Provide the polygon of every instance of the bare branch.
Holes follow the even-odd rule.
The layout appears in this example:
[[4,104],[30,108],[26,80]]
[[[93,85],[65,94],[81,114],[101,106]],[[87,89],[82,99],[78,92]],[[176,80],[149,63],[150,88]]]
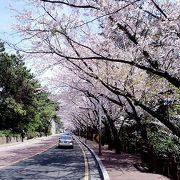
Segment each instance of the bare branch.
[[95,9],[99,10],[99,8],[98,7],[94,7],[89,5],[77,5],[69,3],[68,3],[61,1],[46,0],[41,0],[41,1],[50,3],[63,4],[71,7],[78,8],[91,9]]
[[167,17],[167,16],[164,12],[158,5],[154,0],[151,0],[155,6],[165,17],[166,19]]

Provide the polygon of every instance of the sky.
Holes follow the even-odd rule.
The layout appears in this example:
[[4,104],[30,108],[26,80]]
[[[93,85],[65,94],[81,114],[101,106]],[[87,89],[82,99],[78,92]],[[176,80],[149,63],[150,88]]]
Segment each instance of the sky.
[[[17,34],[14,34],[13,30],[11,28],[12,24],[14,20],[13,16],[14,12],[10,10],[9,3],[13,4],[14,7],[18,9],[23,9],[24,5],[20,0],[0,0],[0,18],[1,16],[0,25],[0,39],[4,40],[5,41],[12,42],[16,42],[20,39],[19,38]],[[9,52],[14,52],[14,50],[10,49],[6,46],[6,50]]]
[[0,24],[0,36],[3,37],[3,34],[9,33],[11,32],[10,25],[13,22],[12,19],[11,15],[13,15],[13,13],[10,9],[9,7],[9,3],[15,4],[17,8],[18,6],[20,9],[22,4],[17,2],[16,4],[15,1],[16,0],[0,0],[0,15],[1,19]]
[[[0,24],[0,33],[9,32],[10,32],[10,23],[11,19],[10,17],[11,13],[9,9],[8,5],[10,1],[11,0],[0,0],[0,15],[1,19]],[[1,36],[2,38],[2,35]]]

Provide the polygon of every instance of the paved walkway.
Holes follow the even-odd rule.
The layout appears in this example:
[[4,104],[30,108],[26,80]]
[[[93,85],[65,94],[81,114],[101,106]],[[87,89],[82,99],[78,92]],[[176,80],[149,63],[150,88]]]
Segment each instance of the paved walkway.
[[[48,149],[57,143],[58,135],[54,135],[52,136],[44,137],[28,140],[27,140],[23,142],[12,143],[4,144],[0,145],[0,168],[11,164],[30,157],[46,150],[47,149]],[[47,143],[44,143],[45,142]]]
[[102,154],[100,157],[98,154],[99,150],[99,146],[98,144],[88,140],[86,142],[84,138],[80,138],[80,140],[87,144],[90,148],[94,150],[94,151],[98,156],[101,160],[107,171],[109,175],[111,180],[168,180],[170,179],[164,176],[159,174],[156,174],[138,171],[134,166],[134,165],[141,162],[140,157],[141,156],[126,154],[125,153],[119,154],[115,154],[115,152],[113,151],[108,150],[108,149],[107,145],[103,146],[102,147]]

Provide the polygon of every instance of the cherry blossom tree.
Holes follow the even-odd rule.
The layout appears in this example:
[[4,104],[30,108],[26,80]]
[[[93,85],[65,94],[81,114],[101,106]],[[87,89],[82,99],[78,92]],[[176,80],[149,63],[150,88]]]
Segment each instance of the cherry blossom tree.
[[[178,74],[179,46],[179,29],[178,25],[179,21],[178,14],[179,9],[174,10],[174,7],[178,7],[178,2],[161,2],[157,3],[153,0],[141,1],[101,1],[93,2],[95,1],[84,2],[78,1],[65,3],[64,1],[37,1],[29,0],[29,2],[36,7],[35,11],[30,10],[26,10],[16,16],[20,23],[16,27],[18,31],[24,34],[28,40],[31,39],[31,52],[56,54],[62,60],[67,58],[70,59],[78,60],[80,53],[83,60],[92,60],[107,61],[123,63],[133,66],[166,79],[170,83],[179,88],[180,83]],[[84,22],[90,13],[94,19]],[[96,23],[91,26],[91,23],[95,21],[101,28],[95,27]],[[92,28],[96,28],[96,32],[92,33]],[[67,9],[69,13],[63,13]],[[63,11],[64,7],[68,8]]]
[[[117,1],[113,0],[109,1],[65,1],[43,0],[39,1],[31,0],[26,1],[33,7],[30,11],[27,7],[23,12],[17,13],[16,18],[19,22],[15,27],[17,31],[23,35],[24,41],[28,41],[29,47],[24,48],[15,46],[17,49],[27,53],[34,57],[43,58],[44,63],[59,64],[67,68],[72,72],[74,77],[77,77],[77,81],[81,88],[77,88],[74,82],[69,83],[69,86],[93,95],[97,98],[100,95],[119,106],[120,104],[119,97],[129,105],[126,106],[126,114],[132,114],[143,128],[142,117],[146,114],[154,120],[158,120],[176,135],[180,137],[179,130],[180,128],[178,123],[179,117],[177,109],[180,83],[179,76],[179,49],[180,45],[179,24],[179,2],[147,0],[141,1],[134,0],[126,1]],[[72,112],[78,110],[72,108]]]

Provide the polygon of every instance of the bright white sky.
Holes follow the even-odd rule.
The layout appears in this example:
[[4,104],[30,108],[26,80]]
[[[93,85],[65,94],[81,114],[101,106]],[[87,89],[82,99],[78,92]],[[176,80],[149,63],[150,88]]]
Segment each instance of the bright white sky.
[[11,19],[10,15],[11,17],[11,13],[9,7],[9,3],[13,2],[13,0],[0,0],[0,14],[1,18],[0,25],[0,31],[1,33],[7,31],[9,31],[9,24]]
[[[11,27],[12,24],[15,19],[15,18],[12,17],[14,13],[11,9],[10,11],[9,3],[11,3],[15,9],[20,10],[22,10],[23,9],[25,5],[24,4],[21,0],[0,0],[0,18],[1,16],[0,25],[0,39],[1,39],[8,42],[13,43],[17,42],[21,39],[18,36],[18,34],[14,33]],[[5,46],[6,50],[6,52],[14,54],[17,52],[15,50],[11,49],[7,46]],[[29,69],[33,62],[33,61],[31,63],[30,61],[28,67]],[[34,69],[32,72],[35,73]]]
[[[0,15],[1,19],[0,24],[0,33],[9,32],[10,30],[10,25],[11,17],[10,19],[11,13],[8,6],[9,2],[13,1],[11,0],[0,0]],[[2,38],[2,33],[1,36]]]
[[[1,16],[0,25],[0,39],[10,42],[17,42],[18,40],[19,39],[17,34],[14,34],[11,28],[11,26],[13,22],[15,19],[13,18],[12,17],[14,13],[10,10],[9,3],[10,3],[15,7],[13,8],[19,9],[23,9],[24,5],[20,0],[0,0],[0,18]],[[14,52],[13,50],[5,49],[9,52]]]

